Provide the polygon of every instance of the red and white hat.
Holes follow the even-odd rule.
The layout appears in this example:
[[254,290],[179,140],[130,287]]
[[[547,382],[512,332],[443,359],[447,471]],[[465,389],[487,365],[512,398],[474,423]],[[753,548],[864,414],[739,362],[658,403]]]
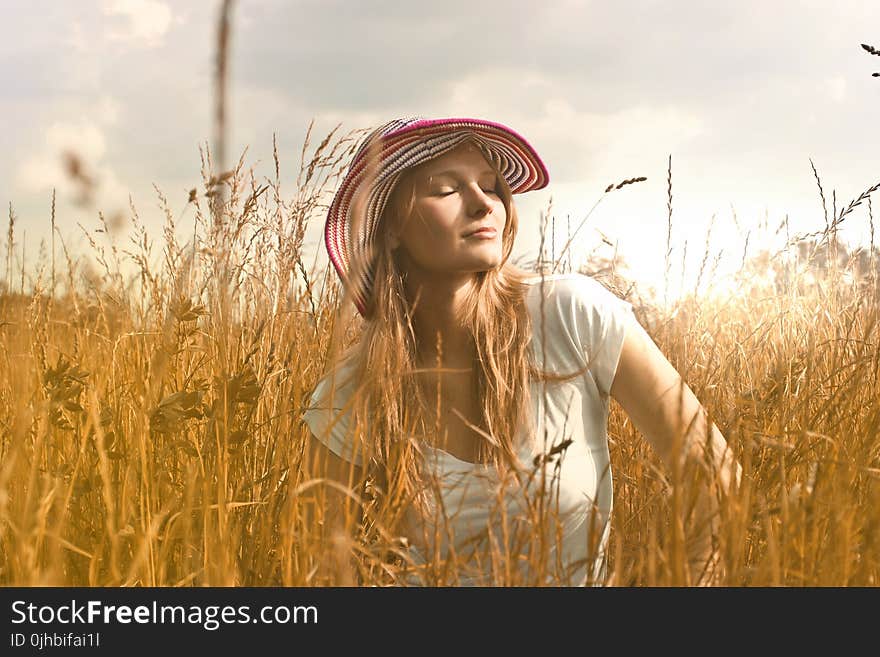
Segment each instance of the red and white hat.
[[379,219],[397,181],[405,170],[442,155],[467,139],[475,141],[489,161],[498,169],[514,194],[544,188],[550,179],[547,168],[531,145],[516,132],[501,124],[479,119],[460,118],[430,119],[412,117],[392,120],[376,129],[365,138],[355,154],[347,172],[331,203],[325,226],[325,243],[330,259],[360,312],[364,316],[373,278],[372,246]]

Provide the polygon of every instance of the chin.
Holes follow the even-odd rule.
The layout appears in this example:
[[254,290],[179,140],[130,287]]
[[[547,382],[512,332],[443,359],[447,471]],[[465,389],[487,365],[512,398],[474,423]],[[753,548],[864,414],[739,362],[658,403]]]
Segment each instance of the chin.
[[452,274],[459,273],[477,273],[490,271],[499,269],[502,265],[503,259],[502,254],[481,254],[477,257],[472,256],[465,258],[453,258],[443,261],[432,263],[432,266],[424,267],[425,272],[444,273]]
[[468,258],[467,268],[474,272],[483,271],[487,271],[499,268],[502,264],[503,254],[499,251],[480,254],[476,257]]
[[487,260],[480,263],[476,263],[469,269],[474,273],[485,272],[495,270],[500,268],[502,264],[501,257],[491,260]]

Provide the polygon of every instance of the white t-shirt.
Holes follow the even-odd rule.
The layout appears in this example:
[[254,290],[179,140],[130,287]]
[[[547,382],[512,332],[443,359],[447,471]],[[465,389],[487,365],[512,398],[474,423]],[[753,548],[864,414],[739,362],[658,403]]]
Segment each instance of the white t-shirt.
[[[564,382],[531,382],[530,401],[538,448],[523,439],[519,453],[528,469],[520,483],[508,483],[504,495],[495,466],[463,461],[442,450],[424,444],[424,454],[430,470],[441,484],[443,516],[413,530],[408,553],[416,567],[432,560],[434,554],[449,555],[451,547],[459,567],[449,582],[467,586],[493,583],[496,570],[516,564],[524,578],[522,584],[601,585],[606,578],[606,554],[612,507],[612,484],[607,436],[609,395],[627,328],[637,325],[630,306],[595,281],[578,273],[529,278],[526,302],[532,321],[531,350],[540,369],[566,375],[590,365],[586,373]],[[328,403],[329,374],[317,384],[304,419],[315,436],[337,455],[358,465],[363,465],[348,434],[348,413],[341,411],[351,393],[351,384],[340,386],[349,373],[342,368],[336,372],[332,403]],[[541,583],[528,578],[527,560],[531,549],[541,550],[552,573]],[[428,583],[417,568],[406,579],[411,584]],[[538,498],[553,514],[536,512]],[[487,555],[500,552],[509,557],[494,561]],[[529,545],[519,542],[523,535],[531,537]],[[534,460],[543,453],[552,458]],[[569,446],[553,451],[570,439]],[[536,525],[534,518],[545,518]]]

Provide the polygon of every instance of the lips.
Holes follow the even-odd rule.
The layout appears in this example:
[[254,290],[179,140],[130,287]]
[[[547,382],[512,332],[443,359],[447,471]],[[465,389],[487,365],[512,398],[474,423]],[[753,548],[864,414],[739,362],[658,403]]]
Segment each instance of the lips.
[[476,229],[465,234],[463,237],[473,237],[478,236],[487,238],[494,237],[497,233],[497,229],[491,226],[485,226]]

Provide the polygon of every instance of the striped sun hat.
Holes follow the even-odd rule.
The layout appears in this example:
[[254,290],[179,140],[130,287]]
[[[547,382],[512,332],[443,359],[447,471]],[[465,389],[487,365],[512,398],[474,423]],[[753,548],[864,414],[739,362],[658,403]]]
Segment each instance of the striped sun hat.
[[473,139],[487,158],[501,174],[514,194],[544,188],[549,180],[548,171],[538,154],[524,138],[506,126],[486,120],[465,118],[426,119],[420,116],[389,121],[369,134],[356,151],[348,170],[331,203],[325,226],[325,244],[331,261],[361,314],[365,314],[373,280],[372,246],[379,219],[397,181],[405,170],[437,157],[450,150],[466,139]]

